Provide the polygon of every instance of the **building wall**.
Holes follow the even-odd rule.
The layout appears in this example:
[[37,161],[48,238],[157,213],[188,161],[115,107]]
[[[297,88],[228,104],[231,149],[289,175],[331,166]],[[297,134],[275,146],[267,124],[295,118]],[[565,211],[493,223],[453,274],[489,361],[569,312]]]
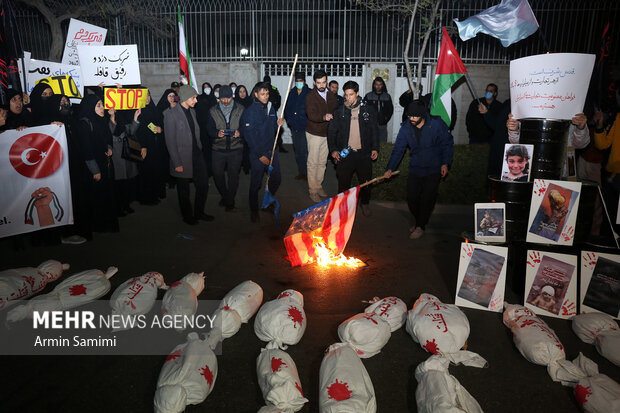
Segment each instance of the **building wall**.
[[[262,73],[260,63],[253,62],[241,63],[194,63],[198,85],[197,92],[203,82],[208,81],[213,85],[217,83],[227,84],[233,81],[239,84],[245,84],[249,91],[257,81],[262,80]],[[394,116],[388,125],[393,141],[397,135],[401,119],[402,110],[397,101],[407,83],[396,76],[397,68],[395,64],[376,63],[368,63],[364,71],[365,80],[360,90],[361,94],[371,90],[372,81],[377,73],[383,77],[387,74],[386,84],[395,108]],[[510,97],[509,92],[509,65],[492,64],[488,65],[477,65],[471,64],[466,66],[472,82],[478,93],[482,96],[488,83],[494,83],[498,85],[499,91],[498,99],[502,102]],[[141,63],[140,68],[143,85],[149,87],[156,103],[171,82],[179,79],[178,63]],[[457,122],[453,133],[456,144],[468,144],[468,137],[465,122],[467,110],[473,98],[464,78],[451,90],[457,107]],[[429,77],[422,80],[425,94],[431,91],[432,79],[435,67],[429,69]],[[288,78],[282,77],[277,79],[272,75],[273,83],[279,88],[282,95],[287,83]],[[307,75],[307,83],[312,87],[311,73]],[[338,78],[342,87],[343,79]]]

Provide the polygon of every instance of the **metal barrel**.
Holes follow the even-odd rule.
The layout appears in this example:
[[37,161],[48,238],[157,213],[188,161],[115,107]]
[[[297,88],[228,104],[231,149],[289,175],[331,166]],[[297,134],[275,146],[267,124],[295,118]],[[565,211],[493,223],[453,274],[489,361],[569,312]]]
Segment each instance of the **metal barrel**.
[[527,118],[520,120],[520,138],[519,143],[524,144],[530,144],[534,145],[534,152],[530,168],[530,182],[534,179],[553,179],[557,180],[561,179],[563,166],[565,162],[570,120],[560,120]]

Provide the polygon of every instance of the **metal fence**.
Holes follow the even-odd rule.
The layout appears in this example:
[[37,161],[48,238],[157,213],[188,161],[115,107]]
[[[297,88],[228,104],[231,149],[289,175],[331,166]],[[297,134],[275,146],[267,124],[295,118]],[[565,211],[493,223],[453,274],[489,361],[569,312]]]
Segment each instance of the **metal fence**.
[[[151,28],[129,23],[126,17],[122,15],[100,21],[89,19],[91,23],[109,28],[106,44],[138,44],[140,61],[151,62],[177,61],[178,57],[178,45],[176,27],[176,5],[180,5],[184,19],[190,52],[194,62],[253,61],[287,62],[298,52],[302,62],[358,63],[367,62],[401,62],[406,38],[407,20],[397,14],[377,13],[352,5],[349,0],[188,0],[182,1],[144,0],[139,3],[172,26],[168,38],[157,35]],[[620,0],[529,0],[541,27],[539,32],[520,42],[507,48],[502,47],[498,40],[483,34],[464,43],[454,34],[455,45],[465,63],[506,63],[515,58],[546,52],[579,52],[596,53],[600,47],[600,36],[607,21],[612,22],[612,38],[618,38],[619,31],[615,23],[620,21]],[[23,36],[26,49],[32,51],[35,58],[46,59],[51,41],[49,31],[41,16],[34,9],[18,9],[18,18],[23,28]],[[444,0],[440,9],[440,25],[453,25],[452,18],[464,19],[496,4],[500,0]],[[423,59],[425,63],[436,61],[441,33],[438,27],[431,36]],[[411,58],[418,59],[421,40],[419,35],[414,35]],[[614,42],[610,56],[618,62],[618,46]],[[421,19],[419,14],[414,24],[415,33],[420,33]],[[106,3],[121,4],[120,0],[101,0]],[[241,55],[241,49],[247,49],[247,55]],[[63,28],[66,33],[68,21]]]

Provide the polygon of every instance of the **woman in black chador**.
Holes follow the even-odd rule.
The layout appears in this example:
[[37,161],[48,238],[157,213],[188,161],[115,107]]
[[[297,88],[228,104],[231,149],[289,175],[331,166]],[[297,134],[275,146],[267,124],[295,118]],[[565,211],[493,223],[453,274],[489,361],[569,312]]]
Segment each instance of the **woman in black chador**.
[[137,138],[144,149],[146,147],[146,155],[142,162],[138,164],[139,175],[138,176],[138,200],[141,204],[148,205],[154,205],[159,203],[159,199],[165,197],[165,185],[167,178],[169,168],[163,132],[163,116],[152,101],[151,96],[149,92],[146,107],[142,109],[138,120],[139,124],[137,132]]

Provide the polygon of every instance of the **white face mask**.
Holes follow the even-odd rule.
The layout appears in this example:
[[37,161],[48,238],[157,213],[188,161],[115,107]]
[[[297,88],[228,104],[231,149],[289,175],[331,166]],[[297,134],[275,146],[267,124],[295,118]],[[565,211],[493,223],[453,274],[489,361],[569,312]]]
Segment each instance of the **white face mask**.
[[211,88],[204,88],[203,90],[205,94],[209,95],[211,92]]
[[214,92],[214,96],[217,98],[219,98],[219,92]]
[[237,87],[233,87],[231,88],[233,95],[234,95],[236,88]]

